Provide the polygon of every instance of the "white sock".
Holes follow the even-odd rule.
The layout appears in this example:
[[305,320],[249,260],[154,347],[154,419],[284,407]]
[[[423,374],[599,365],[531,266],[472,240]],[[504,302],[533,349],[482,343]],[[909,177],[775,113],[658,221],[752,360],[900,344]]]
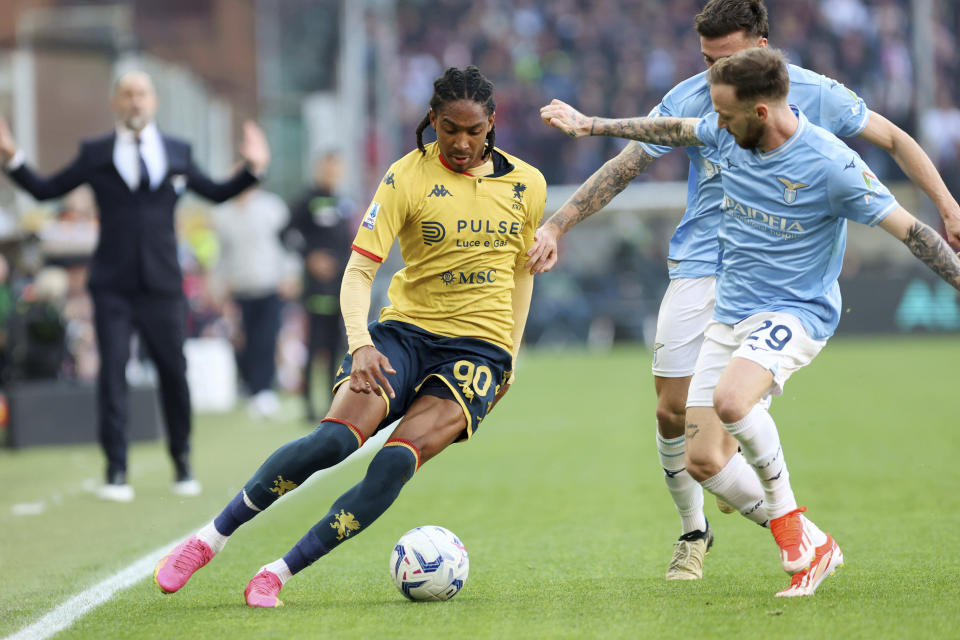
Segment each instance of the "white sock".
[[782,451],[776,426],[768,411],[760,405],[755,405],[747,415],[738,421],[724,426],[738,441],[746,460],[755,469],[764,490],[767,516],[771,520],[786,514],[798,507],[789,480],[789,475]]
[[739,452],[734,454],[730,460],[719,473],[705,480],[701,483],[704,488],[737,509],[743,516],[763,526],[767,519],[766,510],[764,506],[764,491],[755,471]]
[[826,543],[827,539],[827,535],[814,523],[805,516],[801,516],[803,521],[805,530],[810,537],[815,547],[819,547]]
[[288,566],[284,560],[281,558],[262,567],[261,567],[260,571],[265,569],[270,572],[278,576],[278,577],[283,585],[293,576]]
[[681,519],[682,535],[699,530],[706,531],[706,521],[703,508],[704,502],[702,490],[699,485],[689,474],[685,469],[685,436],[669,439],[663,438],[661,434],[657,432],[657,448],[661,465],[664,471],[665,483],[672,497]]
[[229,536],[225,536],[218,531],[214,525],[213,520],[211,522],[199,530],[196,534],[197,538],[209,545],[214,554],[218,553],[222,550],[229,539]]

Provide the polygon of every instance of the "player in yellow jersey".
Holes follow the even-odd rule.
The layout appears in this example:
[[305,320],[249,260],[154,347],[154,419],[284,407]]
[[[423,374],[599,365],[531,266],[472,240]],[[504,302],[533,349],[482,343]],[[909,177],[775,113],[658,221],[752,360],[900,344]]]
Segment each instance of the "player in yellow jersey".
[[[158,564],[154,578],[164,592],[173,593],[222,549],[231,533],[318,470],[335,466],[357,449],[373,434],[400,418],[390,438],[370,462],[365,478],[335,501],[326,515],[282,558],[263,566],[244,590],[247,604],[256,607],[279,607],[278,593],[287,579],[360,532],[386,510],[419,467],[454,442],[471,437],[489,411],[508,389],[532,294],[533,277],[523,265],[545,205],[546,183],[538,170],[495,148],[493,85],[473,66],[463,69],[449,68],[435,83],[429,111],[417,129],[417,149],[394,163],[385,174],[358,230],[341,287],[341,307],[348,335],[348,352],[338,374],[332,406],[316,431],[283,446],[269,457],[239,493],[213,521],[178,546]],[[397,238],[405,265],[393,278],[389,292],[392,304],[381,311],[379,321],[366,326],[373,278]],[[428,125],[436,130],[437,142],[423,145],[422,134]]]

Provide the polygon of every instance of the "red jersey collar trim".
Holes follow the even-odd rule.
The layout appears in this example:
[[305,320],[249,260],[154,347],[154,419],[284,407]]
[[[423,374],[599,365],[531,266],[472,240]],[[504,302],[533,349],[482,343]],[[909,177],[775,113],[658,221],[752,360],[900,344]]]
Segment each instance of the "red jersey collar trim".
[[445,159],[442,153],[438,150],[438,157],[443,166],[449,170],[456,173],[470,177],[476,177],[475,175],[470,173],[467,171],[459,172],[452,168]]

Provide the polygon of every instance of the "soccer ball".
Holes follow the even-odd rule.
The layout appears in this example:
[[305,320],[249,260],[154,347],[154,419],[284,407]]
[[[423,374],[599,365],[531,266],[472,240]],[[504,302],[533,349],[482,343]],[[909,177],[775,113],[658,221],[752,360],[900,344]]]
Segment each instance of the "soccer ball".
[[395,585],[409,599],[419,601],[440,601],[450,599],[462,589],[468,576],[469,564],[468,554],[462,542],[451,531],[439,526],[422,526],[407,532],[397,542],[391,555],[389,569]]

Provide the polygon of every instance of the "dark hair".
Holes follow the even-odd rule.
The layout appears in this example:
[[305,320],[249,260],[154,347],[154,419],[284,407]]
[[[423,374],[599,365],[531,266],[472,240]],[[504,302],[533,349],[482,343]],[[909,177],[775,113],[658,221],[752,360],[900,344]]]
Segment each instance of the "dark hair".
[[[434,93],[429,103],[432,110],[436,113],[439,108],[445,104],[459,100],[470,100],[476,102],[482,106],[487,116],[492,115],[497,107],[493,95],[493,84],[481,73],[477,67],[471,65],[462,70],[454,67],[447,68],[443,75],[434,81]],[[425,153],[422,133],[430,123],[428,112],[416,129],[417,147],[421,153]],[[495,141],[495,127],[491,127],[486,137],[486,147],[483,154],[484,157],[493,150]]]
[[769,26],[767,10],[762,0],[710,0],[703,9],[695,18],[695,29],[700,36],[707,38],[713,38],[722,37],[743,30],[750,36],[767,38],[769,34]]
[[763,47],[756,47],[740,51],[717,61],[707,71],[707,81],[711,84],[725,84],[734,87],[736,100],[745,100],[758,98],[785,99],[789,91],[790,81],[784,54],[778,49]]

